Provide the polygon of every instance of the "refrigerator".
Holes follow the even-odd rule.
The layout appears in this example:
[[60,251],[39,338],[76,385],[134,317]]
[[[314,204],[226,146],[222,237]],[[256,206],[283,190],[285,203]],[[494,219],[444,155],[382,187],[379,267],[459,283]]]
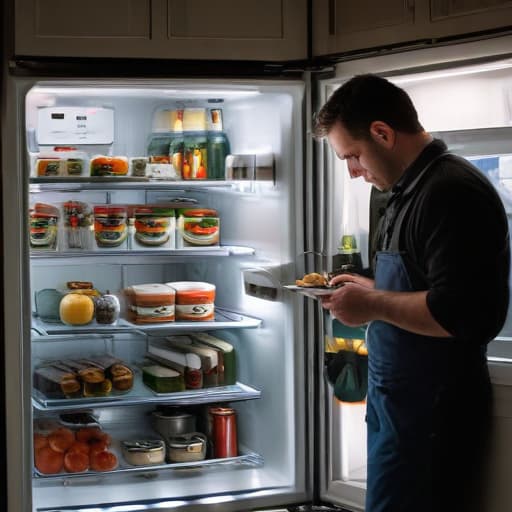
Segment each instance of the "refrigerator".
[[[2,187],[3,191],[6,472],[8,511],[113,511],[161,510],[240,511],[341,508],[357,512],[364,509],[366,462],[365,402],[339,400],[327,371],[328,353],[355,348],[349,341],[364,341],[364,329],[347,330],[325,314],[317,301],[284,288],[308,272],[330,271],[339,266],[346,235],[354,239],[363,267],[369,267],[371,189],[367,183],[349,179],[345,162],[336,159],[325,141],[312,140],[312,117],[334,89],[353,75],[364,72],[380,73],[406,89],[415,103],[425,129],[446,140],[450,148],[473,161],[493,181],[510,213],[512,82],[511,37],[348,60],[332,60],[319,73],[309,70],[282,76],[181,78],[116,74],[104,68],[58,72],[33,62],[13,62],[4,81],[4,114],[2,128]],[[143,380],[149,348],[170,337],[195,337],[199,332],[226,341],[236,353],[236,383],[162,393]],[[236,452],[216,457],[209,437],[205,443],[206,457],[199,460],[165,460],[149,465],[129,464],[123,454],[122,441],[158,438],[152,414],[164,408],[196,415],[198,429],[210,436],[209,407],[232,408],[236,413]],[[173,137],[170,123],[183,113],[206,115],[220,109],[231,157],[229,171],[208,179],[178,179],[170,161],[150,161],[152,144],[158,137]],[[74,413],[88,413],[109,436],[116,463],[106,470],[44,471],[36,463],[35,434],[48,435]],[[206,283],[215,285],[215,316],[212,320],[138,323],[130,316],[129,290],[142,284]],[[219,245],[184,245],[177,216],[168,247],[136,246],[126,218],[138,207],[164,205],[176,213],[184,206],[215,210],[220,227]],[[50,395],[36,381],[37,369],[50,363],[90,360],[99,355],[112,355],[132,370],[133,382],[127,393],[111,391],[70,396]],[[120,298],[120,315],[115,324],[101,324],[95,318],[78,326],[44,319],[45,291],[65,293],[71,282],[86,283],[101,294]],[[511,315],[489,351],[493,379],[506,391],[512,382],[510,347]],[[124,208],[124,240],[116,246],[98,244],[98,208]],[[495,469],[489,512],[506,510],[509,495],[503,477],[509,467],[502,453]],[[80,226],[79,243],[70,242],[72,224],[63,212],[70,201],[89,204],[89,221]],[[90,176],[91,164],[96,157],[114,157],[128,167],[128,176]],[[51,241],[38,245],[38,228],[31,221],[40,204],[47,205],[43,217],[53,219]],[[134,160],[142,161],[154,175],[136,175]],[[70,164],[83,162],[83,174],[73,175]],[[500,440],[510,436],[504,420]],[[44,171],[53,161],[58,170]]]

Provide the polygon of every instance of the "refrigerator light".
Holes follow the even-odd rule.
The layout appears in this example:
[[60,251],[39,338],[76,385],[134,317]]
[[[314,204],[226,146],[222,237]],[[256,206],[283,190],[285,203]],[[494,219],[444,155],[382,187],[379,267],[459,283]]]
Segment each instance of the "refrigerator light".
[[389,80],[396,84],[404,84],[427,80],[434,80],[458,76],[469,75],[480,73],[484,73],[506,69],[512,67],[512,60],[508,59],[508,60],[472,66],[466,66],[458,68],[452,68],[444,70],[426,72],[398,77],[389,77]]

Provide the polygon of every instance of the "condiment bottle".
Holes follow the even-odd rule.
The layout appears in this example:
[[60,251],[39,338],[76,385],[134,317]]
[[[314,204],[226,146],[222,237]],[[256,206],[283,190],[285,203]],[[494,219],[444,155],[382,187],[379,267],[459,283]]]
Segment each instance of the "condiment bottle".
[[214,458],[225,458],[238,456],[237,428],[236,421],[236,411],[228,407],[216,407],[209,410],[212,422],[212,430],[213,450]]
[[222,109],[210,109],[210,129],[208,133],[207,154],[208,169],[207,170],[209,179],[225,179],[225,161],[226,157],[230,152],[230,146],[228,138],[223,129]]

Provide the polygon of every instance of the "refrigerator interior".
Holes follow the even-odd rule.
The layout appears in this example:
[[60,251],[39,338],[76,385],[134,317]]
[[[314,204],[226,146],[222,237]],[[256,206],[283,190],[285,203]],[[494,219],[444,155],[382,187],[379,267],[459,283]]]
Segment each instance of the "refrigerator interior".
[[[512,59],[502,59],[473,65],[447,64],[440,66],[416,67],[421,60],[413,54],[407,58],[391,58],[391,64],[386,64],[386,59],[370,59],[369,63],[339,64],[338,78],[325,83],[324,100],[342,83],[340,76],[350,77],[354,74],[383,70],[382,74],[408,92],[417,108],[420,120],[427,131],[444,140],[450,150],[471,160],[495,185],[510,219],[512,208]],[[326,457],[322,488],[323,500],[362,509],[366,472],[366,441],[365,404],[342,403],[334,397],[332,385],[324,378],[325,399],[323,404],[326,429],[324,443]],[[336,254],[341,236],[347,228],[358,233],[364,267],[368,264],[367,255],[369,224],[369,209],[370,187],[361,180],[350,180],[345,162],[337,160],[324,141],[322,152],[328,171],[325,179],[330,183],[327,204],[327,218],[332,220],[326,231],[325,245],[328,258]],[[489,344],[488,354],[494,358],[510,357],[512,350],[509,342],[512,338],[512,302],[505,324],[497,339]],[[329,337],[330,318],[326,323],[326,333]],[[475,243],[479,243],[479,235],[475,232]]]
[[[89,506],[97,510],[115,505],[158,507],[163,510],[189,506],[220,507],[224,510],[240,510],[242,499],[252,506],[305,500],[306,489],[305,370],[304,319],[300,316],[301,299],[281,289],[281,284],[292,283],[302,270],[299,260],[302,250],[302,105],[305,86],[301,83],[229,84],[217,82],[81,82],[69,80],[36,82],[25,94],[27,157],[23,165],[28,185],[27,207],[39,201],[59,207],[71,199],[93,204],[158,204],[185,197],[219,212],[221,247],[210,250],[131,251],[118,249],[67,250],[63,241],[67,235],[59,219],[57,250],[30,252],[30,294],[25,305],[32,310],[33,328],[23,348],[31,354],[31,369],[23,376],[28,388],[33,368],[45,361],[89,356],[99,353],[112,353],[137,370],[151,338],[203,330],[233,344],[236,354],[238,388],[225,391],[207,388],[188,393],[152,394],[140,384],[120,399],[33,400],[32,420],[54,418],[62,412],[90,409],[116,441],[151,435],[150,413],[159,405],[179,405],[192,412],[211,403],[229,405],[236,410],[240,458],[194,465],[164,464],[158,468],[128,468],[120,456],[118,470],[103,474],[73,474],[43,475],[35,470],[32,481],[33,510],[60,509]],[[88,183],[87,177],[66,181],[35,178],[33,168],[38,151],[38,108],[47,107],[113,108],[114,116],[114,144],[82,146],[90,157],[97,153],[132,157],[145,156],[156,111],[163,109],[222,108],[224,127],[233,154],[273,154],[276,180],[259,181],[175,182],[164,181]],[[36,317],[35,292],[46,289],[64,289],[69,280],[91,281],[98,290],[122,295],[121,290],[134,284],[191,281],[214,283],[216,292],[216,322],[179,323],[151,329],[127,329],[121,321],[111,330],[92,323],[81,328],[46,324]]]

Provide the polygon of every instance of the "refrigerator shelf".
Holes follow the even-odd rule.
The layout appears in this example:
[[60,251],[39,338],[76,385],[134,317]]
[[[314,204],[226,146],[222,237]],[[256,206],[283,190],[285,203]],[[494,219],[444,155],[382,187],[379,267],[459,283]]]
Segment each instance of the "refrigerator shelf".
[[76,334],[112,334],[138,331],[139,332],[154,334],[166,334],[188,332],[207,331],[230,328],[257,328],[262,324],[262,320],[247,316],[218,307],[215,308],[215,321],[193,322],[188,322],[182,321],[148,324],[135,324],[121,318],[118,321],[116,325],[109,325],[99,324],[94,321],[89,324],[80,326],[70,326],[65,324],[51,323],[46,323],[42,321],[37,317],[32,317],[32,329],[39,333],[41,337],[35,337],[34,340],[39,341],[44,341],[44,336],[63,334],[71,335]]
[[61,481],[63,485],[68,485],[74,482],[83,482],[92,477],[95,481],[100,477],[107,477],[110,475],[127,474],[136,474],[143,476],[147,474],[157,472],[196,469],[210,469],[214,470],[226,466],[231,466],[235,468],[250,467],[261,467],[265,464],[262,456],[254,452],[242,448],[242,454],[236,457],[232,457],[220,459],[207,459],[200,461],[191,462],[171,463],[141,466],[132,466],[122,462],[115,470],[102,472],[93,471],[89,471],[82,473],[62,473],[49,475],[45,475],[40,473],[34,469],[34,478],[46,481]]
[[181,190],[186,191],[190,190],[216,188],[234,188],[234,182],[222,180],[162,180],[140,177],[132,177],[129,176],[125,177],[31,177],[29,183],[29,192],[34,193],[48,191],[73,192],[83,190],[110,190],[114,188],[117,190],[129,190],[133,189],[142,190]]
[[175,259],[184,258],[188,258],[196,256],[201,257],[234,256],[250,256],[255,254],[255,249],[249,247],[239,246],[217,246],[215,247],[199,247],[169,250],[140,250],[136,251],[128,250],[78,251],[31,251],[30,256],[32,263],[36,263],[40,262],[47,265],[53,262],[57,265],[68,264],[76,265],[76,258],[86,258],[92,261],[98,260],[104,263],[119,262],[122,257],[122,264],[141,264],[141,256],[148,263],[166,262],[171,258]]
[[239,382],[233,385],[213,387],[194,390],[188,390],[170,393],[157,393],[144,385],[138,374],[133,386],[129,392],[105,397],[73,398],[48,398],[38,390],[32,389],[32,403],[35,408],[42,411],[61,411],[97,407],[114,407],[122,405],[136,405],[152,403],[164,403],[168,405],[193,405],[229,401],[238,401],[256,399],[261,398],[261,390]]

